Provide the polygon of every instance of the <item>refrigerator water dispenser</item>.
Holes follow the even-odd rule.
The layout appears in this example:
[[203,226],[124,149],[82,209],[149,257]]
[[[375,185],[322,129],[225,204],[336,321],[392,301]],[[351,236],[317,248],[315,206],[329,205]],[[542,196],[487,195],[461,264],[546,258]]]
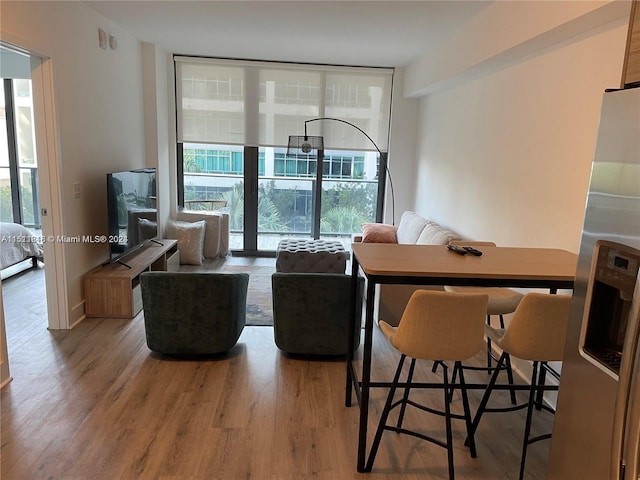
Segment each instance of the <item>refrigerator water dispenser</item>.
[[596,366],[615,378],[619,375],[623,348],[640,265],[640,251],[624,245],[608,241],[597,241],[594,251],[594,260],[588,287],[582,333],[581,354]]

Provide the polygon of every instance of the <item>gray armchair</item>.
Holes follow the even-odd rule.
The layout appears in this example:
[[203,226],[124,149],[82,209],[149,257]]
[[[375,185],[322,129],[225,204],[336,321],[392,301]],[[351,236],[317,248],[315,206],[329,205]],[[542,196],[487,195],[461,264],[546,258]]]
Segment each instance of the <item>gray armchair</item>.
[[[351,276],[343,274],[315,273],[273,273],[272,278],[272,286],[275,342],[278,348],[288,353],[315,355],[344,355],[347,351],[349,322],[352,318],[350,309],[351,293]],[[354,341],[354,349],[360,344],[360,320],[362,312],[362,296],[364,285],[364,278],[359,278],[356,308],[356,335]]]
[[245,273],[232,274],[222,273],[191,273],[145,272],[140,275],[147,346],[151,351],[167,354],[213,354],[225,352],[235,345],[245,325],[246,301],[249,275]]

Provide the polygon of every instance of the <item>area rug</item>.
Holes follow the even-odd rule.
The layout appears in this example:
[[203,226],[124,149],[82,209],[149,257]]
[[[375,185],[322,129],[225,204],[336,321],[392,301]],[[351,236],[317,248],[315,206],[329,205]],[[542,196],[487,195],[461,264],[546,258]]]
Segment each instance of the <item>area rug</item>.
[[192,266],[182,265],[180,271],[212,271],[228,273],[249,273],[249,282],[247,296],[246,321],[246,325],[251,326],[273,326],[271,275],[275,272],[275,267],[220,264],[219,262],[209,262],[205,261],[202,266]]
[[226,265],[222,267],[221,271],[229,273],[239,273],[243,272],[249,274],[249,282],[247,296],[246,319],[246,325],[257,326],[273,326],[272,296],[271,275],[275,272],[275,268],[270,267],[258,266]]

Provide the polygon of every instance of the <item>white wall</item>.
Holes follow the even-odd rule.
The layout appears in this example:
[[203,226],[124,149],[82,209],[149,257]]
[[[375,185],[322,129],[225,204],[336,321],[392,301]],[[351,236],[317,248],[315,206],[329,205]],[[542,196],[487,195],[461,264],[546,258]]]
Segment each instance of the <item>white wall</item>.
[[548,47],[555,48],[566,40],[591,31],[611,22],[629,21],[630,0],[583,0],[561,1],[517,0],[500,0],[493,2],[465,24],[444,36],[424,55],[408,67],[405,84],[405,94],[412,96],[424,95],[457,83],[465,83],[473,76],[485,74],[512,63],[521,61],[529,56],[538,54]]
[[393,204],[391,197],[391,190],[388,183],[387,188],[387,195],[385,207],[385,222],[399,224],[402,212],[406,210],[413,210],[415,199],[415,190],[406,186],[415,184],[416,158],[417,126],[419,110],[419,99],[403,96],[404,68],[395,68],[392,95],[392,107],[388,162],[388,166],[392,180],[395,200],[395,220],[392,214]]
[[[605,89],[620,86],[628,23],[624,8],[607,2],[578,2],[585,10],[573,18],[564,11],[569,2],[540,2],[547,15],[518,17],[513,10],[517,2],[498,2],[494,7],[506,7],[526,25],[528,17],[544,23],[543,30],[528,30],[528,40],[508,38],[507,30],[502,30],[501,47],[497,49],[495,41],[485,52],[480,36],[473,57],[466,65],[461,61],[453,68],[450,62],[439,63],[436,57],[429,73],[423,60],[407,70],[406,91],[420,97],[420,104],[414,210],[454,230],[467,239],[496,241],[497,245],[551,247],[578,252],[590,172],[595,146],[602,96]],[[513,367],[526,377],[530,375],[530,364],[514,359]],[[536,3],[522,2],[529,15]],[[484,18],[484,27],[497,24],[490,18]],[[446,58],[446,48],[441,44],[440,59]],[[554,15],[548,8],[558,8],[558,15]],[[561,24],[554,26],[553,20],[559,18]],[[455,48],[448,54],[455,56]]]
[[173,77],[173,71],[170,67],[172,55],[152,44],[144,42],[142,48],[145,131],[147,165],[157,165],[158,171],[157,181],[158,203],[158,231],[162,232],[163,225],[169,217],[176,187],[175,176],[176,167],[175,156],[175,129],[168,120],[176,116],[169,114],[169,99],[174,96],[173,84],[168,81]]
[[619,86],[626,39],[627,20],[622,19],[553,45],[480,75],[472,75],[465,81],[458,78],[450,88],[438,90],[421,97],[415,210],[455,230],[465,238],[495,241],[498,245],[556,247],[578,252],[586,195],[598,124],[601,99],[605,88]]
[[[81,2],[17,2],[3,1],[0,19],[0,36],[3,40],[51,59],[53,70],[53,87],[58,130],[62,201],[62,233],[69,236],[107,234],[106,196],[106,173],[110,171],[156,165],[146,163],[145,152],[143,116],[141,52],[140,42]],[[107,246],[103,244],[76,243],[64,245],[65,252],[70,325],[83,316],[82,278],[87,271],[108,259]],[[98,43],[98,27],[117,37],[118,45],[116,50],[100,49]],[[80,197],[75,199],[73,193],[75,182],[80,186]]]

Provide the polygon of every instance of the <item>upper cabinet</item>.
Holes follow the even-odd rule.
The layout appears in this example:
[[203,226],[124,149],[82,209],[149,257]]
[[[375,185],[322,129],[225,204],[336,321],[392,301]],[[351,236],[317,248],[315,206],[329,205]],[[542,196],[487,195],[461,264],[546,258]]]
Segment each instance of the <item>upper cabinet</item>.
[[640,86],[640,9],[638,0],[634,0],[632,4],[626,50],[622,76],[622,87]]

